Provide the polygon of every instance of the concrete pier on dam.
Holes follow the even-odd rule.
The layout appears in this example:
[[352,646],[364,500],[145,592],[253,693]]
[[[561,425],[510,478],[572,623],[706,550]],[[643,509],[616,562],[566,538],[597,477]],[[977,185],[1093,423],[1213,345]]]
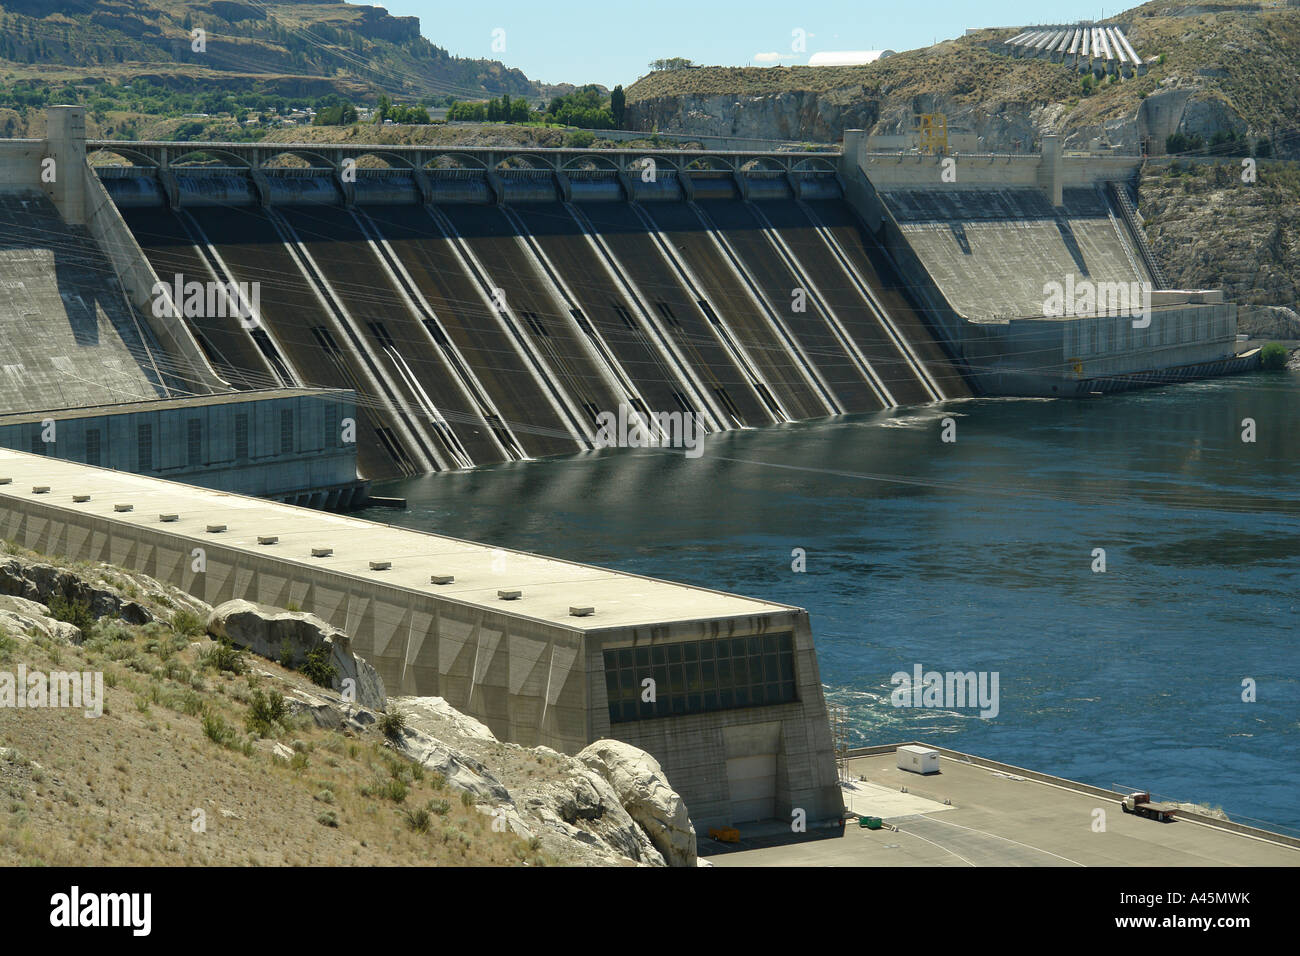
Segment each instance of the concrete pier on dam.
[[229,316],[187,315],[184,321],[219,376],[240,388],[317,386],[358,392],[359,468],[368,479],[567,454],[595,447],[598,415],[627,406],[642,412],[690,412],[711,432],[968,397],[970,385],[915,305],[890,259],[844,200],[834,156],[795,153],[453,149],[203,144],[207,164],[189,164],[195,144],[91,142],[86,149],[126,161],[95,167],[154,275],[259,288],[253,328]]

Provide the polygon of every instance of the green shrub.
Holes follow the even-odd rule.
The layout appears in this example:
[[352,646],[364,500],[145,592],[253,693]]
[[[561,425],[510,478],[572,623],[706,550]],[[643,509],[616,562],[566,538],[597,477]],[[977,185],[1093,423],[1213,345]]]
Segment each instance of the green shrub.
[[191,690],[183,689],[170,692],[164,696],[163,705],[172,710],[191,716],[196,716],[203,711],[203,701],[200,695]]
[[466,808],[472,808],[475,804],[475,795],[470,791],[462,791],[460,798],[462,805]]
[[95,619],[87,602],[80,600],[66,598],[62,595],[53,595],[48,603],[51,615],[58,620],[72,624],[77,627],[88,636],[95,626]]
[[195,612],[185,609],[181,609],[174,613],[171,619],[171,627],[177,634],[189,637],[199,636],[206,632],[205,622]]
[[8,663],[16,646],[15,640],[2,630],[0,630],[0,663]]
[[1286,368],[1288,355],[1287,349],[1278,343],[1267,343],[1261,350],[1261,366],[1267,370],[1280,370]]
[[375,796],[390,800],[395,803],[403,803],[408,793],[407,785],[401,780],[394,778],[377,778],[360,789],[361,794],[368,797]]
[[424,809],[409,809],[403,812],[404,818],[408,828],[415,832],[422,833],[428,833],[431,825],[431,816],[428,810]]
[[335,828],[339,826],[337,816],[334,811],[325,811],[317,816],[317,822],[326,827]]
[[300,669],[303,674],[315,684],[322,687],[331,688],[337,675],[337,669],[331,661],[329,648],[322,646],[318,646],[307,653],[306,657]]
[[106,644],[120,643],[134,640],[136,634],[129,626],[120,621],[109,621],[99,626],[96,633],[97,647]]
[[204,714],[202,723],[204,733],[211,741],[225,747],[233,740],[235,731],[219,714],[209,711]]
[[242,653],[227,641],[223,640],[203,650],[199,656],[199,662],[201,666],[211,668],[218,671],[224,671],[237,675],[243,674],[248,667]]
[[250,708],[245,720],[246,729],[263,737],[270,737],[281,726],[287,711],[285,700],[282,694],[273,690],[269,691],[254,690],[251,695]]
[[393,709],[383,714],[378,721],[379,730],[389,739],[396,739],[401,735],[406,726],[406,716],[400,711]]
[[445,816],[451,811],[451,802],[445,799],[436,799],[429,802],[427,806],[429,812],[439,816]]

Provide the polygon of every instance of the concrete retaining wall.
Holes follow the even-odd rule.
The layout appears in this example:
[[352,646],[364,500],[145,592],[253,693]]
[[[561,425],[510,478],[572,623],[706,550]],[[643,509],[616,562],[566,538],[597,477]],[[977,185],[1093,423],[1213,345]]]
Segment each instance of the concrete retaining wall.
[[45,140],[0,140],[0,182],[4,182],[6,190],[16,192],[41,192],[40,172],[42,159],[47,155]]
[[[668,778],[686,800],[697,828],[733,823],[727,760],[742,761],[776,753],[775,818],[789,821],[794,810],[803,808],[809,821],[838,819],[844,806],[837,780],[828,718],[807,611],[784,614],[730,621],[724,629],[694,623],[605,635],[588,635],[587,668],[592,738],[615,737],[642,748],[673,769]],[[606,648],[768,633],[786,629],[793,630],[798,701],[790,703],[716,711],[711,713],[610,724],[602,655]]]
[[84,106],[55,106],[48,109],[47,138],[41,145],[41,155],[54,160],[53,176],[42,177],[40,160],[30,161],[30,168],[13,170],[16,178],[5,183],[34,181],[49,196],[67,225],[85,226],[112,267],[129,306],[145,320],[154,337],[167,354],[171,367],[163,370],[169,388],[186,394],[228,390],[230,386],[218,377],[172,303],[160,314],[155,314],[153,289],[159,280],[86,157]]
[[[1051,152],[1049,170],[1043,157],[1018,155],[958,157],[956,183],[942,182],[942,157],[913,154],[871,154],[865,150],[866,135],[850,130],[846,133],[841,171],[846,197],[897,264],[925,316],[982,394],[1044,396],[1079,394],[1090,380],[1177,367],[1214,364],[1233,353],[1236,331],[1236,306],[1214,293],[1154,292],[1149,327],[1134,328],[1132,315],[1099,315],[1057,319],[1029,316],[1001,321],[973,322],[956,309],[879,191],[887,187],[912,187],[937,191],[978,187],[1030,187],[1043,190],[1054,204],[1062,203],[1062,191],[1130,178],[1142,163],[1140,157],[1082,156]],[[1016,255],[1016,238],[1027,232],[1007,222],[1007,255]],[[1058,274],[1042,276],[1041,281],[1061,281],[1074,267],[1067,258]],[[976,275],[973,281],[996,281],[989,276]]]

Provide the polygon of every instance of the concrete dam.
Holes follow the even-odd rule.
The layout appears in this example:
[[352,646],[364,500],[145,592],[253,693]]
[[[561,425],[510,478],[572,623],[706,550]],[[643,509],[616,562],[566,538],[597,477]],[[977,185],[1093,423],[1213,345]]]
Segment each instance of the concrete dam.
[[[7,140],[0,149],[0,247],[12,277],[0,291],[5,345],[3,441],[11,447],[94,464],[108,422],[80,425],[73,445],[58,443],[45,423],[79,409],[132,403],[131,416],[114,415],[115,461],[135,461],[138,473],[178,479],[212,469],[231,476],[267,462],[267,478],[227,489],[326,507],[351,508],[367,498],[370,481],[604,448],[601,420],[641,418],[652,444],[667,444],[664,419],[688,416],[703,434],[983,395],[1079,397],[1242,370],[1258,358],[1235,355],[1236,309],[1218,290],[1168,290],[1129,191],[1141,157],[1063,153],[1058,137],[1046,136],[1040,156],[934,155],[871,151],[866,134],[850,130],[840,152],[442,148],[404,146],[86,141],[80,108],[52,107],[46,140]],[[356,469],[313,467],[316,456],[343,447]],[[233,393],[249,397],[247,409],[222,398]]]
[[[169,163],[192,145],[95,143],[138,162],[98,173],[161,282],[214,282],[260,289],[254,316],[197,314],[185,318],[215,373],[237,388],[319,386],[357,391],[359,468],[370,479],[565,454],[594,447],[597,415],[624,405],[639,412],[693,412],[710,432],[967,397],[970,387],[907,294],[905,281],[843,198],[837,175],[825,158],[673,153],[647,167],[641,154],[618,154],[615,168],[596,166],[610,159],[575,150],[538,150],[520,157],[496,151],[383,150],[388,169],[353,169],[353,179],[340,159],[286,149],[312,166],[278,170],[259,165],[265,158],[204,146],[229,166],[188,168]],[[456,168],[424,168],[429,159],[455,161]],[[537,168],[500,168],[517,160]],[[685,169],[702,162],[723,168]]]
[[[598,447],[600,418],[617,410],[694,416],[709,433],[984,395],[1084,395],[1235,370],[1235,307],[1214,290],[1167,290],[1126,191],[1140,158],[1064,155],[1050,137],[1041,156],[953,157],[875,153],[852,131],[841,153],[499,149],[86,141],[81,107],[51,107],[47,139],[0,141],[0,402],[0,536],[46,554],[133,567],[214,603],[234,598],[307,608],[349,633],[393,688],[443,697],[508,740],[570,751],[612,735],[656,756],[701,823],[841,816],[834,752],[807,610],[326,514],[362,504],[372,480],[569,454]],[[1144,315],[1048,309],[1041,292],[1048,285],[1146,286]],[[640,697],[647,676],[663,696]]]

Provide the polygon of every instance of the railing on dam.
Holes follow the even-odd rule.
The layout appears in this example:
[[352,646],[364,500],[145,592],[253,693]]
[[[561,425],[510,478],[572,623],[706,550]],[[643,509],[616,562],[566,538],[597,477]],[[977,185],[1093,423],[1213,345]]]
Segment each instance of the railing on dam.
[[364,144],[262,143],[87,140],[87,153],[110,152],[139,165],[167,168],[201,152],[241,167],[262,168],[275,158],[288,155],[322,168],[342,169],[346,161],[374,156],[397,168],[418,169],[434,168],[431,164],[451,162],[463,167],[491,170],[504,166],[560,171],[595,167],[627,172],[639,171],[647,158],[669,169],[702,168],[737,170],[752,167],[783,171],[834,170],[841,154],[839,150],[789,151],[774,149],[747,150],[663,149],[608,149],[537,147],[518,148],[449,146],[445,147]]

